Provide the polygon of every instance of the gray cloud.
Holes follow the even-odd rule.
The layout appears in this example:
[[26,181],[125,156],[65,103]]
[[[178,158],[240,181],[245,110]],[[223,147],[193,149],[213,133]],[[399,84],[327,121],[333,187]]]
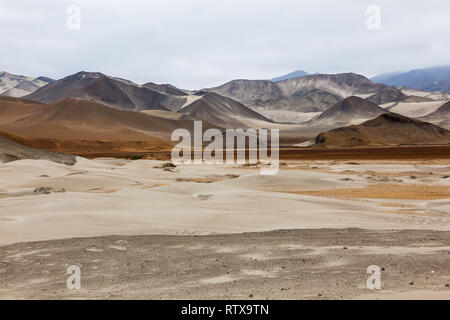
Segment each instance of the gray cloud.
[[[450,2],[443,0],[352,1],[318,0],[133,0],[126,1],[112,0],[32,1],[18,0],[12,1],[0,0],[0,45],[3,49],[0,58],[0,68],[10,72],[35,76],[42,75],[59,78],[81,70],[101,72],[130,79],[140,83],[150,81],[173,84],[185,88],[199,88],[217,85],[235,78],[269,78],[298,69],[328,73],[352,71],[370,76],[378,73],[447,64],[450,47]],[[381,30],[370,30],[366,28],[367,6],[377,4],[382,10]],[[67,7],[74,4],[82,9],[82,30],[67,30]]]

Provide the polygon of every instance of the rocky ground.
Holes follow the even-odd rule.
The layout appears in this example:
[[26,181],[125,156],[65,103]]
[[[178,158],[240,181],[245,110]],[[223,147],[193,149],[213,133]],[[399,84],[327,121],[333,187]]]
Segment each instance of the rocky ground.
[[[435,298],[450,299],[450,231],[369,231],[358,229],[324,229],[320,230],[299,230],[229,235],[189,236],[116,236],[23,243],[0,247],[0,298],[7,299],[181,299],[355,299]],[[71,264],[81,267],[81,289],[71,291],[66,288],[67,269]],[[367,269],[371,264],[381,267],[381,290],[369,290],[365,284],[369,276]]]

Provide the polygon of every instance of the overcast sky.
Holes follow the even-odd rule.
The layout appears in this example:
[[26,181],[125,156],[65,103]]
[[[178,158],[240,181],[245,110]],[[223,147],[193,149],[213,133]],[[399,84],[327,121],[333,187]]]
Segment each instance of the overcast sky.
[[[48,76],[57,79],[79,71],[97,71],[143,83],[147,82],[168,83],[187,89],[197,89],[218,85],[236,78],[267,79],[299,69],[323,73],[354,72],[370,76],[386,72],[449,64],[450,40],[450,1],[444,0],[263,0],[41,0],[0,0],[0,70],[32,76]],[[377,4],[381,10],[381,30],[370,30],[367,26],[367,7]],[[67,8],[76,4],[81,10],[81,29],[70,30],[67,25],[68,17]]]

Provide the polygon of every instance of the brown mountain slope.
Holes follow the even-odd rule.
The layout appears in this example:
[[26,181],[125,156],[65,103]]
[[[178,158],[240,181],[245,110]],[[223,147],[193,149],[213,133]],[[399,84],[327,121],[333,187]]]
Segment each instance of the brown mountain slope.
[[368,119],[372,119],[388,111],[367,100],[355,96],[351,96],[341,101],[318,116],[309,121],[308,124],[313,125],[329,125],[350,124],[355,121],[362,122]]
[[258,113],[248,108],[242,104],[236,101],[211,92],[206,94],[201,98],[179,111],[184,114],[189,115],[195,118],[217,124],[222,127],[247,127],[249,121],[260,121],[269,122],[271,121]]
[[14,121],[42,110],[46,105],[36,102],[17,98],[2,96],[0,96],[0,124],[2,124]]
[[74,156],[65,154],[58,153],[54,153],[32,148],[19,144],[0,135],[0,162],[8,162],[16,160],[25,159],[35,159],[48,160],[68,165],[72,165],[76,163],[76,160]]
[[178,128],[192,125],[187,121],[178,121],[159,118],[150,116],[143,113],[118,110],[99,104],[95,102],[75,99],[67,99],[62,101],[49,105],[41,111],[7,124],[1,126],[2,130],[28,137],[45,138],[72,139],[93,139],[122,140],[139,139],[148,140],[153,137],[158,137],[166,135]]
[[393,113],[385,113],[375,119],[356,125],[335,129],[328,132],[322,133],[315,138],[315,146],[340,147],[370,146],[379,145],[442,145],[446,145],[450,144],[450,131],[429,123],[410,118]]
[[186,98],[179,96],[167,94],[152,90],[146,87],[138,85],[130,81],[117,78],[109,77],[100,73],[80,72],[78,73],[61,79],[43,87],[26,97],[27,99],[47,103],[53,103],[68,98],[77,98],[95,101],[118,109],[135,111],[156,109],[161,110],[176,109],[182,106],[185,102]]

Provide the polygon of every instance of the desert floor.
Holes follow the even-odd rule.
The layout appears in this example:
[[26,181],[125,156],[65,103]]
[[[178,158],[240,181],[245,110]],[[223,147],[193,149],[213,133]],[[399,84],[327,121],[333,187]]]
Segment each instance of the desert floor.
[[[450,232],[450,160],[375,160],[341,161],[335,160],[311,161],[297,160],[285,161],[276,176],[261,176],[258,167],[233,165],[227,166],[185,165],[172,168],[157,160],[123,160],[108,158],[90,160],[80,158],[73,167],[37,160],[22,160],[0,165],[0,298],[129,298],[154,299],[189,298],[196,299],[219,298],[285,298],[289,299],[362,298],[450,298]],[[66,269],[68,265],[79,265],[82,270],[82,290],[70,291],[65,287]],[[382,290],[374,292],[366,288],[368,265],[382,266]]]

